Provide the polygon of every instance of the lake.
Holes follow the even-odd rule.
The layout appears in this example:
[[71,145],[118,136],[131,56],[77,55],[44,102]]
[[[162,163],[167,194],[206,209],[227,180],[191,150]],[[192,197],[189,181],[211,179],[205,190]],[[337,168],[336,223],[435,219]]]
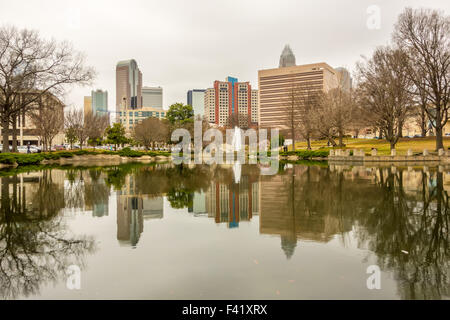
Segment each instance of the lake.
[[106,167],[40,167],[1,173],[0,258],[0,296],[5,299],[450,299],[450,274],[449,209],[450,171],[442,167],[373,167],[318,164],[281,164],[277,175],[261,175],[259,165],[179,166],[164,164],[130,164]]

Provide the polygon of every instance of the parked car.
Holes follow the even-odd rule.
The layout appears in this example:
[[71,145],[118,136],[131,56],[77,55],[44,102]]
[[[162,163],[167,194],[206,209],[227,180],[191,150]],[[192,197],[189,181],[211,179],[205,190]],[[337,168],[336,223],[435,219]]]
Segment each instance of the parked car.
[[28,153],[28,147],[26,146],[18,146],[17,149],[18,152],[21,153]]
[[65,150],[65,147],[62,145],[55,145],[52,149],[56,150],[57,151]]
[[[2,152],[3,146],[4,145],[0,144],[0,154]],[[12,151],[12,147],[10,144],[9,149],[9,151]]]

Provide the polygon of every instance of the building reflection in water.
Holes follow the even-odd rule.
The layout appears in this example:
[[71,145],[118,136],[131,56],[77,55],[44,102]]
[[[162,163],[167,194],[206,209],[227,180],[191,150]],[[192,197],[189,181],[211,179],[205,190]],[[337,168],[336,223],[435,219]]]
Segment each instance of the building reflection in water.
[[143,223],[144,219],[163,219],[163,196],[146,195],[140,194],[136,191],[135,174],[130,174],[125,177],[125,182],[121,189],[117,193],[117,238],[121,244],[127,245],[130,244],[134,247],[138,244],[141,234],[144,230]]
[[259,174],[249,174],[244,168],[244,173],[241,173],[241,165],[239,165],[239,176],[236,178],[236,168],[233,166],[233,175],[225,169],[217,179],[211,179],[207,192],[194,192],[192,195],[192,206],[188,207],[188,211],[198,215],[206,215],[210,218],[213,218],[216,223],[226,223],[229,228],[238,228],[241,221],[250,221],[254,215],[258,215],[259,211]]

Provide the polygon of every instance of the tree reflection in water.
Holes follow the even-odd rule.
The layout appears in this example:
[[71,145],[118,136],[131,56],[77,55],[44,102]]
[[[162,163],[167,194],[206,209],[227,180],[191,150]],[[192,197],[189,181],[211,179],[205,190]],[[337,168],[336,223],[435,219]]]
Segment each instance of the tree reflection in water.
[[368,249],[376,254],[381,269],[393,271],[398,282],[400,296],[404,299],[438,299],[450,295],[449,207],[448,192],[444,188],[444,176],[442,171],[405,170],[393,168],[360,168],[346,169],[342,167],[295,166],[281,172],[278,176],[262,177],[262,183],[260,229],[262,233],[280,234],[281,246],[288,258],[292,256],[298,239],[328,242],[337,235],[345,245],[349,230],[354,230],[361,248]]
[[[41,286],[51,283],[55,283],[63,277],[68,266],[74,264],[83,267],[83,258],[86,253],[95,251],[94,241],[87,237],[77,237],[70,235],[59,213],[64,206],[64,197],[63,184],[58,184],[53,181],[53,173],[49,170],[45,170],[30,177],[21,176],[1,177],[0,228],[0,277],[1,297],[5,299],[37,294]],[[22,183],[25,178],[31,183]]]
[[365,232],[361,232],[360,239],[367,241],[369,249],[377,254],[379,263],[382,268],[393,270],[398,281],[400,294],[403,299],[437,299],[450,294],[450,277],[449,224],[450,220],[448,194],[444,188],[442,172],[421,172],[421,187],[414,196],[406,194],[404,186],[405,179],[403,170],[394,170],[390,169],[385,170],[379,169],[376,182],[382,192],[383,198],[371,207],[371,213],[359,216],[361,223],[365,228]]

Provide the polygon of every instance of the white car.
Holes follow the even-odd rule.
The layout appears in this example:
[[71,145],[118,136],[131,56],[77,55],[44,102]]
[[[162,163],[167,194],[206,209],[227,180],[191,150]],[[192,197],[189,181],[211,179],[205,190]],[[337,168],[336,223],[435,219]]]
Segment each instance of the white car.
[[28,149],[27,146],[18,146],[17,149],[18,152],[21,153],[28,153]]

